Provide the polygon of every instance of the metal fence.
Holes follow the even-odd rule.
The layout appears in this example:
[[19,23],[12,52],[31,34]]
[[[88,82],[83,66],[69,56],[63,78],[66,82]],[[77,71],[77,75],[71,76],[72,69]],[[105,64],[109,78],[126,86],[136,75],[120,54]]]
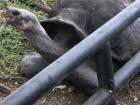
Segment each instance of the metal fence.
[[[98,91],[94,93],[94,95],[90,97],[88,101],[83,104],[86,105],[116,105],[116,91],[124,86],[124,84],[131,80],[140,70],[140,52],[139,52],[119,70],[114,74],[113,71],[112,66],[112,62],[111,58],[109,40],[113,38],[116,34],[124,29],[137,19],[140,15],[140,0],[137,0],[132,4],[101,27],[86,38],[69,51],[62,56],[47,67],[27,82],[22,86],[12,93],[2,101],[1,100],[0,105],[31,105],[41,97],[45,93],[46,93],[58,83],[66,77],[77,67],[91,56],[92,56],[102,47],[103,47],[99,52],[97,56],[98,60],[97,61],[97,73],[98,79],[92,80],[95,81],[99,81],[99,89]],[[107,60],[108,62],[105,61]]]

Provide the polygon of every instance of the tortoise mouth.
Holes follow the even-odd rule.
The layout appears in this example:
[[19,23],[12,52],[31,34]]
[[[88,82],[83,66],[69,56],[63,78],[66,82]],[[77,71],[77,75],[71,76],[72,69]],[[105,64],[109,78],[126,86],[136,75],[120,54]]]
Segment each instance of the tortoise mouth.
[[8,24],[10,21],[10,17],[6,15],[6,9],[0,9],[0,15],[2,18],[1,17],[2,20],[0,22],[6,25],[8,25]]
[[18,12],[14,12],[10,10],[7,8],[3,9],[0,10],[0,14],[2,17],[4,22],[8,25],[16,26],[17,24],[17,26],[22,24],[21,23],[19,20],[18,18],[17,20],[17,16],[19,16],[19,13]]
[[0,11],[0,15],[3,15],[4,11],[2,8]]
[[2,17],[4,17],[4,21],[6,24],[7,25],[13,26],[15,28],[20,30],[18,31],[23,31],[24,27],[23,22],[20,18],[20,16],[19,12],[8,10],[10,9],[6,9],[2,10],[2,11],[1,15],[2,13]]
[[0,10],[0,14],[2,17],[3,21],[7,23],[8,24],[12,22],[13,17],[11,16],[9,15],[11,14],[9,14],[7,9],[2,9]]

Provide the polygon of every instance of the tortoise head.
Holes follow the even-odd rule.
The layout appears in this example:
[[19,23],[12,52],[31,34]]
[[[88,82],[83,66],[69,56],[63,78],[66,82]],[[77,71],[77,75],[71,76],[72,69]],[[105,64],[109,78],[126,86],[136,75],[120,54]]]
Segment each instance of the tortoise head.
[[3,13],[6,18],[7,24],[11,24],[9,25],[16,27],[18,29],[22,30],[22,31],[30,29],[33,29],[39,25],[40,25],[39,21],[35,15],[31,12],[25,9],[21,9],[13,7],[9,7],[5,9],[4,13]]

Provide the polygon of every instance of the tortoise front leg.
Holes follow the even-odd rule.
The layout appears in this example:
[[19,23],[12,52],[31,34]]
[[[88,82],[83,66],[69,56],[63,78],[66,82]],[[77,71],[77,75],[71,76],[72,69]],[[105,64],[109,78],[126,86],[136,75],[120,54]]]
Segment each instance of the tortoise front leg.
[[[77,85],[78,87],[83,88],[84,88],[84,91],[88,94],[92,94],[96,86],[97,88],[98,84],[97,77],[96,73],[91,66],[89,66],[88,62],[86,62],[79,67],[72,73],[69,75],[68,79]],[[35,52],[31,52],[31,53],[24,55],[23,60],[22,58],[21,63],[20,67],[21,67],[19,71],[22,76],[29,78],[31,78],[42,70],[50,64],[50,62],[44,59],[40,54]]]

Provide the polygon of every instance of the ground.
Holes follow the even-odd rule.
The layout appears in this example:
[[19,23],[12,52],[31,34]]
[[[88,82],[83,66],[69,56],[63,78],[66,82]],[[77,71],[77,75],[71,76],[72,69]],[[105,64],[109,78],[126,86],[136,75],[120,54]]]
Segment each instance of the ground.
[[[23,84],[26,80],[22,78],[18,78],[17,75],[18,75],[17,71],[19,67],[19,64],[21,59],[24,54],[33,50],[28,41],[23,35],[15,30],[11,27],[5,27],[4,23],[5,22],[1,21],[2,17],[0,16],[0,83],[5,85],[5,86],[9,87],[9,89],[13,91]],[[82,90],[75,86],[64,82],[59,86],[52,90],[47,94],[39,101],[34,105],[82,105],[88,98],[83,92]],[[137,75],[134,79],[130,84],[129,86],[125,87],[122,91],[118,92],[118,105],[140,105],[140,75]],[[23,7],[31,11],[36,14],[40,21],[41,20],[47,19],[47,14],[42,11],[37,9],[37,8],[31,6],[31,2],[32,4],[33,0],[20,0],[20,2],[17,0],[8,0],[13,2],[10,2],[10,6]],[[2,91],[2,89],[0,89],[0,100],[1,100],[9,94]],[[50,5],[52,5],[52,2],[55,0],[43,0]],[[0,8],[2,8],[4,7],[3,2],[5,0],[0,0]]]
[[[33,105],[82,105],[88,98],[89,97],[85,95],[82,90],[77,87],[76,87],[72,84],[68,82],[63,82],[58,86],[53,89],[48,93],[41,99],[36,103]],[[140,105],[140,75],[138,75],[130,82],[129,86],[127,86],[122,90],[117,93],[118,101],[118,105]],[[18,89],[16,88],[20,86],[27,80],[21,78],[17,78],[17,77],[15,78],[0,78],[0,83],[4,84],[10,88],[12,90]],[[1,91],[0,91],[0,100],[2,100],[5,96],[9,95],[5,93]]]

